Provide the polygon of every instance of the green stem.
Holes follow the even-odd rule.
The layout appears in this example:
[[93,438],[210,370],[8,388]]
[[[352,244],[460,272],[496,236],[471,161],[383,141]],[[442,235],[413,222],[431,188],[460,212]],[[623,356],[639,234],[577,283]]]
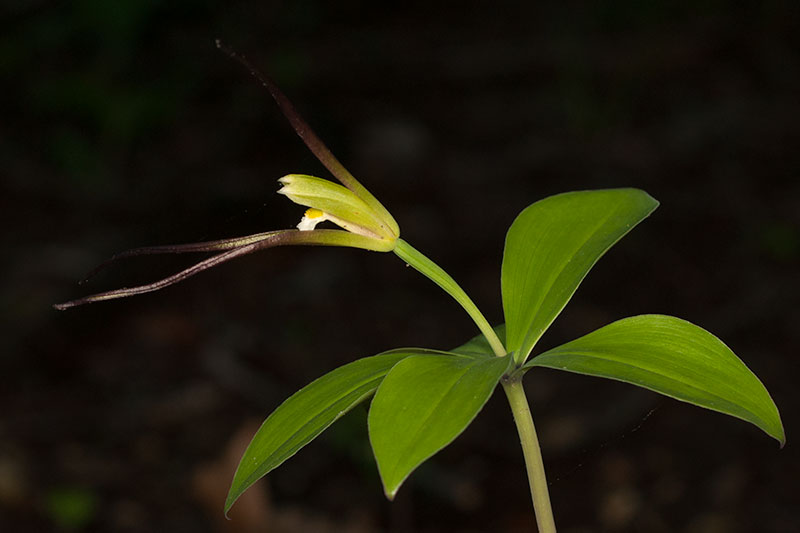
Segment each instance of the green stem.
[[[503,379],[503,387],[509,402],[521,441],[539,533],[555,533],[556,529],[552,511],[540,447],[529,407],[521,380],[521,376]],[[499,357],[507,355],[506,349],[482,313],[458,284],[443,269],[402,239],[398,239],[394,252],[409,265],[433,281],[454,298],[466,311],[486,338],[495,354]]]
[[556,529],[552,511],[548,489],[541,452],[535,428],[520,376],[503,380],[503,387],[509,402],[521,441],[539,533],[555,533]]
[[404,240],[398,239],[394,251],[402,260],[433,281],[456,300],[473,320],[488,341],[495,354],[500,357],[507,355],[506,349],[486,319],[474,303],[458,284],[440,267]]

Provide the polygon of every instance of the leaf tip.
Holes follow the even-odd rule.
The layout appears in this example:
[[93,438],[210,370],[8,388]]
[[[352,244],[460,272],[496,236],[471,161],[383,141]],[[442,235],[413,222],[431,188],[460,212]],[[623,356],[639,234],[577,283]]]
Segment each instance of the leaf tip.
[[235,492],[232,488],[228,494],[225,502],[223,512],[224,512],[224,516],[226,520],[232,520],[229,516],[229,512],[230,510],[241,494],[241,492]]
[[773,401],[775,420],[774,420],[771,428],[763,427],[762,428],[768,435],[776,439],[779,444],[779,449],[783,449],[786,443],[786,438],[784,426],[781,420],[780,415]]

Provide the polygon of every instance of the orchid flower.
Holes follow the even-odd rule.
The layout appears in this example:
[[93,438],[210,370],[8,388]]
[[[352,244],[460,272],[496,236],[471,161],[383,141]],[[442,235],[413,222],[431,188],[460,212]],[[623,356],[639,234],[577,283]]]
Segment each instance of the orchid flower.
[[[91,272],[88,277],[117,260],[138,255],[198,252],[215,252],[219,253],[169,277],[148,284],[104,292],[54,305],[56,309],[61,310],[83,304],[125,297],[159,290],[232,259],[266,248],[285,245],[307,245],[344,246],[384,252],[394,251],[400,235],[398,224],[386,209],[336,158],[299,115],[289,100],[268,77],[259,72],[242,56],[217,41],[217,46],[246,67],[270,93],[297,134],[316,157],[342,185],[314,176],[291,174],[278,179],[282,186],[278,192],[298,204],[308,207],[296,229],[273,231],[240,237],[188,244],[146,247],[129,250],[115,255]],[[316,229],[317,224],[328,220],[343,229]]]
[[[293,245],[345,246],[394,254],[442,288],[469,314],[482,334],[450,352],[411,347],[391,350],[343,365],[302,388],[281,404],[262,424],[241,459],[225,504],[225,513],[252,484],[284,462],[359,403],[371,397],[368,418],[369,438],[384,489],[390,501],[413,470],[455,439],[470,424],[499,384],[507,395],[522,447],[539,532],[556,533],[539,442],[522,382],[523,374],[537,366],[618,380],[643,387],[672,398],[731,415],[756,425],[784,445],[785,435],[779,413],[764,385],[720,339],[699,327],[678,318],[661,315],[643,315],[622,319],[567,343],[530,357],[536,344],[574,294],[589,270],[608,249],[659,206],[645,191],[629,188],[564,193],[532,203],[519,214],[507,232],[500,277],[505,323],[494,329],[471,299],[447,272],[404,240],[391,213],[349,173],[307,125],[281,91],[244,58],[217,41],[217,46],[246,67],[268,90],[302,141],[342,185],[313,176],[292,174],[280,178],[280,194],[307,208],[297,228],[200,243],[139,248],[115,255],[96,270],[122,258],[146,254],[198,252],[217,252],[212,256],[176,274],[150,284],[106,292],[55,305],[57,309],[155,291],[234,258],[274,246]],[[341,229],[316,229],[319,223],[328,221]]]

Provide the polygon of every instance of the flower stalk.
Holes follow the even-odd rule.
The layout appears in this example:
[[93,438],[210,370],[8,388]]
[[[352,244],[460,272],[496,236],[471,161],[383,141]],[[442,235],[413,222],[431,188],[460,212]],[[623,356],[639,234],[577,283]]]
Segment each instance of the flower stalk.
[[485,317],[471,299],[455,281],[451,276],[435,263],[402,239],[398,239],[394,252],[405,262],[430,279],[456,300],[473,320],[488,341],[496,356],[501,357],[507,355],[506,349]]
[[[278,179],[282,186],[278,192],[294,202],[308,208],[296,228],[266,232],[240,237],[187,244],[136,248],[115,255],[91,272],[89,277],[114,262],[129,257],[154,254],[207,253],[216,254],[173,275],[149,284],[103,292],[54,305],[56,309],[62,310],[85,304],[152,292],[182,281],[203,271],[243,255],[275,246],[296,245],[344,246],[382,252],[393,252],[405,262],[430,279],[457,301],[477,325],[497,357],[505,357],[508,353],[503,343],[473,301],[448,273],[401,238],[398,224],[389,212],[333,155],[296,111],[291,103],[270,79],[259,72],[242,56],[217,41],[217,46],[248,69],[270,93],[298,135],[317,158],[342,185],[304,174],[291,174]],[[539,531],[543,533],[555,533],[555,528],[539,444],[520,376],[514,374],[503,378],[502,383],[514,416],[523,449]],[[321,222],[330,222],[342,229],[316,229]]]

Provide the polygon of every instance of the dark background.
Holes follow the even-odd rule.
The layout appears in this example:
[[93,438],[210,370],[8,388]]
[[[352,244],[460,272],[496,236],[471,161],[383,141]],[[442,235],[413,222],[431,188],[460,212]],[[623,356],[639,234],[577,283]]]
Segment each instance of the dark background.
[[617,383],[541,369],[525,380],[540,434],[559,531],[800,532],[799,459],[793,438],[798,419],[798,267],[800,263],[800,99],[800,13],[797,2],[698,2],[690,9],[647,2],[567,2],[555,7],[519,7],[516,2],[468,3],[407,2],[396,8],[357,1],[214,2],[133,0],[54,2],[11,0],[0,7],[0,155],[2,186],[3,265],[0,448],[0,531],[262,531],[338,531],[530,531],[534,526],[521,452],[505,399],[498,393],[461,437],[413,474],[392,504],[384,499],[366,436],[364,407],[355,410],[248,493],[224,522],[221,509],[239,454],[260,421],[290,393],[342,363],[400,345],[452,348],[478,332],[456,303],[393,256],[346,249],[277,248],[244,258],[157,293],[57,313],[50,304],[90,293],[150,281],[188,265],[188,257],[142,258],[117,265],[81,288],[75,284],[89,269],[116,251],[143,245],[188,242],[293,227],[303,210],[275,194],[277,178],[292,171],[328,176],[291,131],[266,93],[212,44],[220,36],[271,73],[338,157],[395,214],[405,237],[457,278],[494,323],[502,320],[498,278],[504,233],[519,210],[542,197],[567,190],[624,186],[643,187],[663,205],[597,265],[540,345],[547,348],[625,316],[655,311],[684,317],[719,335],[765,383],[780,408],[788,436],[786,449],[749,424]]

